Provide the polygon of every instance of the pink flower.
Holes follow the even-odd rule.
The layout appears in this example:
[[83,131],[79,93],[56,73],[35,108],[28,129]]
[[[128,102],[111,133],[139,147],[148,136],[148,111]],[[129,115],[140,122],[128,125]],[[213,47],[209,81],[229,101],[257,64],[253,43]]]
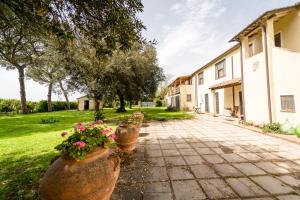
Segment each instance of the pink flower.
[[113,130],[110,126],[109,130],[112,131]]
[[103,134],[107,135],[107,133],[108,135],[110,131],[108,129],[104,129],[103,132]]
[[67,131],[63,131],[61,134],[61,137],[63,137],[69,133]]
[[85,127],[81,126],[77,129],[82,132],[83,131],[85,130]]
[[110,136],[109,134],[109,139],[110,139],[114,140],[116,138],[116,134],[111,134]]
[[79,148],[84,148],[86,145],[86,143],[82,141],[78,141],[72,144],[76,146]]

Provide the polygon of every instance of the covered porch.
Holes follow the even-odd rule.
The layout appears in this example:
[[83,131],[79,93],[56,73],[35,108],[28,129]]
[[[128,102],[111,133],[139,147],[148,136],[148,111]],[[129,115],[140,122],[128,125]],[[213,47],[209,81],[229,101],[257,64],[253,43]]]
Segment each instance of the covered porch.
[[[215,116],[220,114],[220,109],[224,109],[222,111],[223,115],[229,117],[242,118],[243,114],[243,102],[241,84],[241,80],[240,78],[237,78],[233,79],[216,84],[210,87],[211,91],[213,94],[213,104],[214,112]],[[218,90],[223,89],[224,94],[222,98],[219,94]],[[223,101],[223,108],[220,108],[220,101]]]

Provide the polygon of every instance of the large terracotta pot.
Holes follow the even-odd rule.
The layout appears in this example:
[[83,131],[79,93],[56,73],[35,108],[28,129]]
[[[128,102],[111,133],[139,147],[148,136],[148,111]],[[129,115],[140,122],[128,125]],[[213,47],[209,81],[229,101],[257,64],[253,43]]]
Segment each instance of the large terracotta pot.
[[141,112],[135,112],[134,111],[133,116],[139,118],[141,125],[143,122],[144,118],[144,114]]
[[132,124],[122,124],[118,126],[116,130],[116,135],[115,142],[122,152],[131,153],[136,148],[136,144],[139,134],[138,128],[136,125]]
[[85,159],[81,161],[77,161],[66,155],[62,156],[54,162],[46,172],[40,184],[39,195],[42,200],[109,200],[114,188],[120,172],[120,158],[114,155],[110,155],[109,149],[99,148],[88,154]]

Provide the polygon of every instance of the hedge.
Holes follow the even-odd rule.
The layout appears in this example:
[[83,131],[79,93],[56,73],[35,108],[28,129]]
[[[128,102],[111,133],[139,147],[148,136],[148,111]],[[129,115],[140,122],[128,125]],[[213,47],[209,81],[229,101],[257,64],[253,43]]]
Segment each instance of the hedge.
[[[21,105],[20,100],[14,99],[0,99],[0,112],[3,113],[15,112],[18,113],[21,109]],[[27,101],[27,107],[29,111],[29,112],[33,113],[34,112],[47,112],[48,110],[47,102],[46,100],[42,100],[37,102]],[[53,101],[52,104],[52,110],[54,111],[67,110],[67,103],[64,101]],[[70,109],[75,110],[73,109],[77,109],[77,102],[70,102]]]

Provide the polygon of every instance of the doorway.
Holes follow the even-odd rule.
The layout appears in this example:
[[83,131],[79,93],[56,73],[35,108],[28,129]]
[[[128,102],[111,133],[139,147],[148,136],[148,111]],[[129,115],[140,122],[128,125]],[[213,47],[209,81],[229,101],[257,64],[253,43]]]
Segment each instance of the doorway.
[[219,93],[217,92],[215,93],[216,103],[215,101],[216,105],[216,114],[219,114]]
[[89,100],[85,100],[84,103],[84,110],[89,110]]
[[209,95],[207,94],[205,94],[205,112],[209,112]]

